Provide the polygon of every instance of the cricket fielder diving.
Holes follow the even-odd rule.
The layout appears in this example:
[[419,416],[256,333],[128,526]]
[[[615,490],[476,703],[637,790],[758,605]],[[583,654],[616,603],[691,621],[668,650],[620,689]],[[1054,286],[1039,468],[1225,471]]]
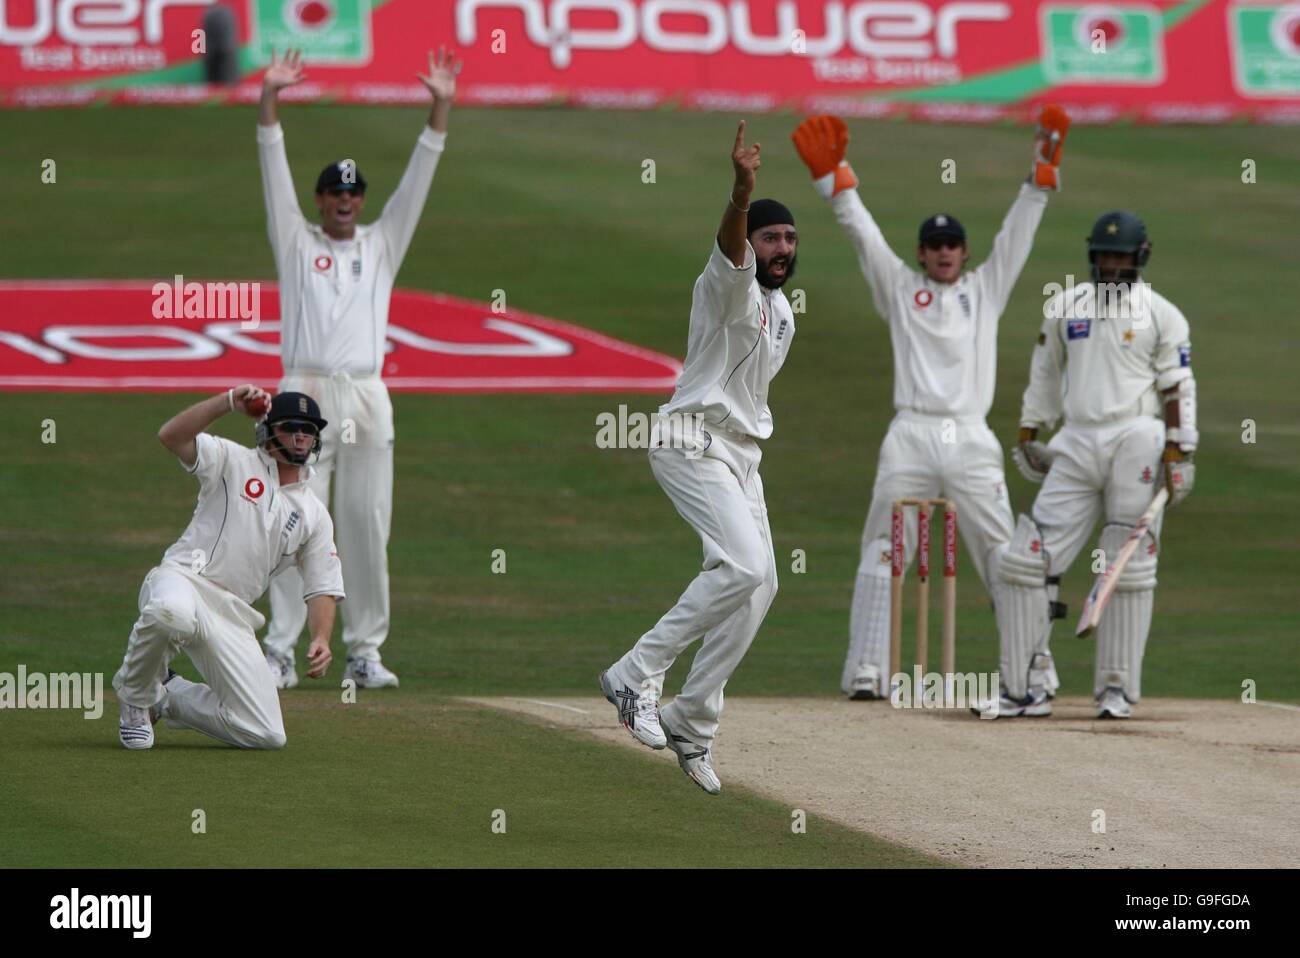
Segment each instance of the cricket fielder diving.
[[[771,199],[751,201],[760,162],[760,144],[745,148],[745,121],[740,122],[732,152],[735,181],[708,262],[694,284],[685,364],[675,391],[651,431],[649,461],[655,477],[684,520],[699,534],[703,544],[703,567],[674,605],[624,656],[598,677],[602,692],[617,709],[620,723],[639,741],[655,749],[672,747],[685,774],[709,795],[721,792],[710,754],[723,708],[723,689],[752,642],[777,591],[775,556],[759,470],[760,442],[772,435],[773,423],[767,400],[769,383],[782,366],[795,331],[793,312],[781,288],[796,270],[797,237],[791,212]],[[687,647],[702,640],[680,693],[660,711],[658,706],[666,672]]]
[[[281,61],[274,55],[264,77],[257,138],[268,227],[279,283],[283,377],[278,390],[306,392],[318,398],[325,416],[337,425],[325,439],[312,489],[327,504],[333,483],[333,508],[349,600],[343,610],[343,639],[348,659],[343,678],[363,688],[397,687],[399,678],[382,663],[380,650],[389,633],[390,606],[387,550],[392,514],[394,428],[391,401],[382,378],[390,297],[394,281],[413,236],[445,143],[448,120],[460,65],[449,51],[430,54],[428,75],[419,77],[434,97],[431,112],[401,179],[375,224],[358,225],[366,200],[366,181],[351,159],[329,164],[318,176],[314,192],[321,225],[309,224],[299,208],[276,107],[279,91],[305,78],[299,53],[289,51]],[[271,621],[265,637],[266,662],[279,689],[297,685],[293,651],[307,615],[296,574],[291,569],[271,587]]]
[[[1066,288],[1048,300],[1024,396],[1014,460],[1026,478],[1042,484],[1029,516],[1021,515],[999,568],[1005,591],[998,606],[1002,691],[997,717],[1038,716],[1051,714],[1038,660],[1048,642],[1052,619],[1064,615],[1056,596],[1059,579],[1078,554],[1099,518],[1104,520],[1099,545],[1109,564],[1152,502],[1160,485],[1167,486],[1171,508],[1190,494],[1194,479],[1192,456],[1198,442],[1195,380],[1192,376],[1189,325],[1182,313],[1141,279],[1152,249],[1142,220],[1122,209],[1101,215],[1087,240],[1092,282]],[[1099,718],[1127,718],[1140,698],[1142,661],[1152,619],[1161,518],[1158,512],[1119,578],[1096,628],[1094,690]],[[1049,430],[1064,417],[1064,426],[1045,444],[1038,439],[1040,431]]]
[[[850,643],[841,678],[841,690],[856,700],[880,699],[888,696],[892,502],[901,499],[947,498],[955,502],[962,539],[980,578],[997,603],[997,586],[989,565],[1011,536],[1012,519],[1000,445],[985,421],[993,400],[998,322],[1031,249],[1050,191],[1059,189],[1062,146],[1070,121],[1058,107],[1046,107],[1039,121],[1031,170],[995,238],[989,258],[976,269],[963,271],[969,255],[965,230],[954,216],[939,213],[921,223],[916,254],[920,273],[893,252],[857,193],[858,180],[845,158],[849,136],[844,122],[833,115],[806,118],[791,136],[817,187],[850,238],[877,312],[887,321],[893,348],[895,415],[880,449],[877,473],[861,542],[861,553],[850,614]],[[917,545],[916,523],[906,522],[905,564],[910,564]]]
[[[164,717],[171,728],[190,728],[240,748],[279,749],[286,741],[278,694],[255,636],[265,619],[252,607],[273,577],[295,568],[310,622],[309,677],[320,678],[328,668],[336,602],[345,597],[330,515],[308,486],[311,456],[319,451],[325,423],[313,398],[300,393],[280,392],[267,407],[267,394],[253,385],[240,385],[183,410],[161,427],[157,438],[199,482],[198,501],[187,529],[145,578],[138,600],[139,616],[130,635],[123,663],[112,681],[120,699],[119,739],[127,749],[149,749],[154,743],[154,723]],[[218,418],[236,410],[264,418],[256,425],[254,449],[203,432]],[[197,684],[171,672],[167,664],[178,651],[184,651],[205,681]]]

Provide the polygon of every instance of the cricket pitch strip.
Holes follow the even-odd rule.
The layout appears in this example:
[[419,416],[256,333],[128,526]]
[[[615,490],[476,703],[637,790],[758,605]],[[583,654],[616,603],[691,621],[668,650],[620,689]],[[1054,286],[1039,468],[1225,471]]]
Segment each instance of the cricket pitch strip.
[[[886,703],[822,699],[732,698],[727,703],[713,757],[726,800],[728,786],[747,790],[967,867],[1291,868],[1300,860],[1300,806],[1294,800],[1295,783],[1300,780],[1300,708],[1276,704],[1144,698],[1128,721],[1097,721],[1089,698],[1057,698],[1053,717],[982,722],[966,711],[895,710]],[[520,714],[554,728],[579,731],[666,763],[663,788],[695,789],[677,769],[671,751],[651,752],[618,727],[613,707],[598,696],[470,699],[466,701]]]

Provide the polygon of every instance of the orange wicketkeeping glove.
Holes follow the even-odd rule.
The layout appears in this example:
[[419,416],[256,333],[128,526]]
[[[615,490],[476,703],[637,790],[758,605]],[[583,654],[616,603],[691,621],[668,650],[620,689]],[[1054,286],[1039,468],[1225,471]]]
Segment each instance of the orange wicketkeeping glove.
[[1035,140],[1035,151],[1031,177],[1035,186],[1041,189],[1060,190],[1060,164],[1064,143],[1070,124],[1070,118],[1061,107],[1054,104],[1044,105],[1040,115]]
[[849,140],[847,128],[843,120],[834,116],[820,115],[807,118],[797,127],[791,137],[796,149],[804,163],[808,166],[814,180],[814,185],[823,198],[828,200],[844,190],[856,187],[859,181],[844,158]]

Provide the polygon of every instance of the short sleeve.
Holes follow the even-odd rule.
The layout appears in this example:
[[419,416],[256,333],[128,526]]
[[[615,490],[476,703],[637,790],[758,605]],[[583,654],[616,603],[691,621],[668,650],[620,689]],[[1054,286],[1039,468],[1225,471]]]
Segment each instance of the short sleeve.
[[303,601],[321,595],[332,595],[339,599],[345,598],[344,586],[339,557],[334,541],[332,520],[322,505],[313,511],[312,528],[306,540],[297,553],[297,564],[303,580]]
[[207,485],[218,480],[224,470],[229,454],[230,441],[201,432],[195,439],[196,453],[196,461],[192,467],[186,467],[182,460],[182,466],[199,480],[201,485]]
[[720,324],[726,324],[750,315],[751,296],[756,278],[756,257],[752,246],[746,241],[745,257],[743,266],[736,267],[723,252],[715,239],[712,252],[704,271],[697,280],[694,295],[696,308],[704,311],[710,321]]
[[1155,351],[1152,358],[1153,370],[1156,374],[1158,390],[1166,390],[1192,375],[1191,358],[1190,327],[1184,315],[1173,305],[1165,302],[1159,316]]

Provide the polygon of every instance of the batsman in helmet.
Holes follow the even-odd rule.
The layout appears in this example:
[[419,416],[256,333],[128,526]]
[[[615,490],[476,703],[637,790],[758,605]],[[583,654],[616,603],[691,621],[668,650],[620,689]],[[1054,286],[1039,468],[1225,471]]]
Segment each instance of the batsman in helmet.
[[[1168,489],[1168,507],[1176,506],[1191,492],[1194,476],[1192,457],[1198,443],[1196,393],[1188,322],[1179,310],[1144,280],[1152,246],[1143,221],[1131,211],[1115,210],[1098,217],[1087,239],[1090,282],[1065,288],[1048,300],[1023,400],[1015,462],[1029,481],[1042,484],[1029,515],[1021,515],[1000,567],[1005,599],[998,606],[1002,692],[1000,703],[986,703],[1000,716],[1050,714],[1044,671],[1052,620],[1066,614],[1057,597],[1059,582],[1101,519],[1100,549],[1108,565],[1143,518],[1162,485]],[[1141,695],[1142,662],[1152,620],[1162,516],[1158,511],[1116,579],[1115,589],[1097,624],[1093,689],[1099,718],[1128,719]],[[1063,419],[1064,424],[1046,444],[1039,437]]]

